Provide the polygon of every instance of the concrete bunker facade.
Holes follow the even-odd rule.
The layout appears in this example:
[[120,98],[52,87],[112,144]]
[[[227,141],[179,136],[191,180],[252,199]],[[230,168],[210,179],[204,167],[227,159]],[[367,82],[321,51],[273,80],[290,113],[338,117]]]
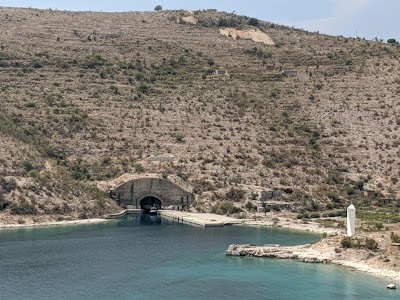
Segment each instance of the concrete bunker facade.
[[153,205],[159,209],[171,209],[180,210],[194,201],[194,194],[188,191],[171,181],[166,179],[158,178],[138,178],[126,182],[118,186],[110,191],[110,197],[116,201],[120,206],[125,208],[129,207],[139,209],[150,209]]

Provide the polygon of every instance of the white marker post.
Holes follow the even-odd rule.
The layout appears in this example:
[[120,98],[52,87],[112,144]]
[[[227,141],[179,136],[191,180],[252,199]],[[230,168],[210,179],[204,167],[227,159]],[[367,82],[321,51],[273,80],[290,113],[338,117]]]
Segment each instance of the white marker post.
[[350,237],[354,236],[355,234],[355,227],[356,213],[356,209],[352,203],[347,209],[347,236]]

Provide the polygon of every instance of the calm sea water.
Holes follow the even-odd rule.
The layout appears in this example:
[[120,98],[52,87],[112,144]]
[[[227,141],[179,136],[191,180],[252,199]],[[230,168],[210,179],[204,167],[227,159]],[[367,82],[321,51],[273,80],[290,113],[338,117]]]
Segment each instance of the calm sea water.
[[63,226],[28,229],[14,229],[0,230],[0,299],[208,299],[393,299],[400,299],[400,290],[385,290],[389,281],[331,265],[309,264],[283,260],[225,257],[224,252],[230,243],[275,243],[286,245],[305,243],[318,239],[315,235],[277,229],[232,227],[214,228],[203,228],[186,225],[157,217],[143,216],[131,216],[125,219],[111,221],[104,224]]

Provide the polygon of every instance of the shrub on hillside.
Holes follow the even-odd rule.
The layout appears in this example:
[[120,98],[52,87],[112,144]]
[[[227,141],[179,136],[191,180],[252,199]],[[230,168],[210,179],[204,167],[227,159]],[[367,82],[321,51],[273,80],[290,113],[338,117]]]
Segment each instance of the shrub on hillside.
[[211,210],[212,213],[223,214],[229,214],[238,213],[242,211],[241,209],[234,206],[232,202],[226,201],[222,201],[213,206]]
[[246,209],[250,212],[255,208],[256,208],[253,204],[252,202],[248,201],[247,202],[245,205]]
[[259,24],[259,20],[255,18],[250,18],[247,23],[248,25],[253,26],[258,26]]
[[261,48],[253,47],[253,48],[245,50],[244,53],[259,57],[260,58],[270,58],[272,57],[272,53],[269,51],[265,51],[262,49]]
[[196,180],[192,182],[193,190],[193,191],[195,194],[199,194],[203,192],[212,191],[216,190],[212,183],[204,179],[199,179],[201,180]]
[[368,239],[367,237],[366,242],[366,248],[370,250],[375,251],[378,249],[378,243],[373,239]]
[[178,177],[185,181],[187,181],[189,178],[189,176],[185,173],[181,171],[180,170],[177,174]]
[[144,167],[139,163],[138,163],[134,165],[134,171],[137,173],[143,173],[144,171]]
[[311,213],[310,217],[313,218],[319,218],[322,216],[318,213]]
[[280,212],[281,210],[281,208],[277,205],[274,205],[270,206],[270,209],[276,212]]
[[26,172],[29,172],[34,169],[34,168],[33,164],[29,161],[25,160],[26,161],[23,161],[22,165]]
[[376,222],[375,225],[376,229],[379,231],[383,229],[384,227],[383,223],[381,222]]
[[348,236],[344,237],[343,237],[340,243],[342,248],[352,248],[353,245],[351,237],[346,237]]
[[242,200],[243,199],[245,195],[245,191],[240,189],[231,188],[226,194],[226,198],[229,200],[237,202]]
[[347,195],[350,195],[348,196],[353,195],[355,194],[355,191],[353,187],[348,187],[346,190]]
[[15,180],[15,179],[6,180],[4,177],[0,177],[0,191],[2,190],[4,193],[8,193],[17,188],[17,184]]
[[236,27],[240,25],[240,23],[234,18],[220,18],[217,23],[217,26],[220,27]]
[[25,200],[24,200],[19,203],[14,203],[10,205],[10,211],[12,214],[23,215],[34,215],[38,213],[37,209],[34,204],[30,203]]
[[142,83],[137,87],[137,91],[143,94],[149,94],[150,92],[150,88],[147,84],[143,83]]
[[393,232],[391,232],[390,236],[391,242],[396,243],[400,243],[400,237],[396,234]]
[[94,69],[98,67],[103,66],[107,64],[107,61],[98,53],[94,53],[91,55],[86,56],[83,62],[82,63],[82,67],[86,69]]

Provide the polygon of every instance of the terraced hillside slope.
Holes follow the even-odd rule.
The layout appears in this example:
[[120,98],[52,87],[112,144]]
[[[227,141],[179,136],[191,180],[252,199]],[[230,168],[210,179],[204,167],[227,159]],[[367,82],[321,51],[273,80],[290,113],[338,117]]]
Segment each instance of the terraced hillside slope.
[[[379,195],[396,199],[398,195],[400,103],[399,47],[380,42],[321,35],[231,14],[201,11],[195,12],[179,11],[115,13],[73,12],[29,9],[0,8],[0,175],[2,212],[0,218],[14,220],[21,215],[29,215],[36,221],[47,216],[60,219],[93,216],[118,209],[98,187],[122,174],[134,172],[156,173],[163,177],[176,176],[193,186],[199,200],[193,206],[199,211],[214,209],[218,201],[229,200],[240,206],[250,199],[256,200],[263,189],[289,188],[295,191],[290,200],[304,208],[324,209],[341,208],[350,200],[369,207],[371,201],[364,197],[360,189],[371,188]],[[266,43],[220,34],[220,30],[229,27],[246,31],[257,29],[273,42]]]

